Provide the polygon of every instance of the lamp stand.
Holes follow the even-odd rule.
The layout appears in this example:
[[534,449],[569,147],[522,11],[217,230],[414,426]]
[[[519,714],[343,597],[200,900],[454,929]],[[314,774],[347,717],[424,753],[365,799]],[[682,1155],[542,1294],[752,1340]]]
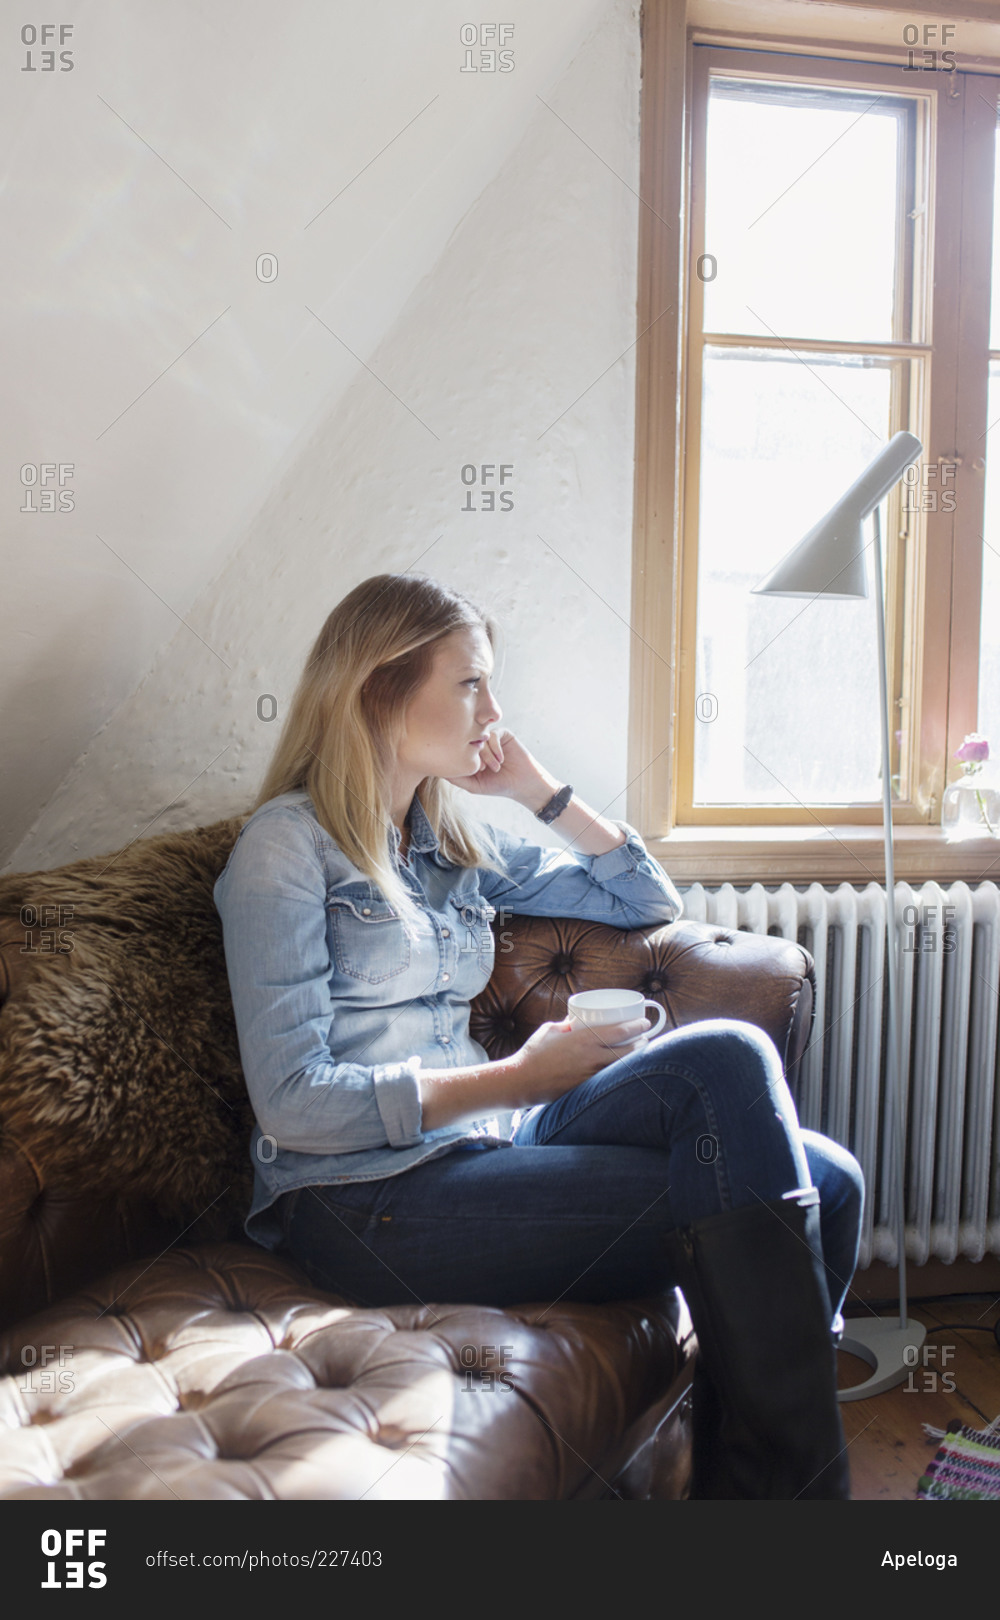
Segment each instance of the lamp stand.
[[916,1365],[927,1333],[922,1323],[907,1321],[904,1180],[905,1131],[901,1078],[899,1070],[898,971],[898,932],[896,920],[891,774],[889,677],[886,645],[880,517],[878,503],[873,510],[874,553],[880,701],[886,913],[886,957],[888,977],[888,1028],[886,1041],[889,1147],[894,1168],[899,1289],[899,1316],[852,1319],[846,1322],[839,1350],[857,1356],[875,1370],[869,1379],[838,1392],[838,1400],[844,1402],[867,1398],[900,1385]]

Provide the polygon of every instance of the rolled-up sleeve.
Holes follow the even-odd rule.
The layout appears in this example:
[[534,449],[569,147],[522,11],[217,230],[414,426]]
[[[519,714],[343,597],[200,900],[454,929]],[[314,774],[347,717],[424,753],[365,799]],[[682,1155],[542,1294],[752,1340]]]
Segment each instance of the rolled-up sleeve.
[[563,850],[537,845],[492,826],[490,830],[506,877],[483,868],[480,889],[486,899],[497,908],[526,915],[578,917],[626,928],[673,922],[682,914],[682,897],[657,861],[649,854],[638,831],[625,821],[613,822],[627,835],[623,844],[598,856],[586,855],[570,847]]
[[260,1130],[281,1148],[311,1154],[334,1154],[386,1147],[408,1147],[421,1140],[420,1056],[369,1066],[357,1061],[335,1061],[329,1041],[337,1009],[329,987],[332,971],[326,933],[326,875],[308,820],[292,808],[278,807],[257,815],[244,827],[213,890],[222,925],[226,961],[245,1082]]
[[422,1061],[420,1056],[416,1055],[402,1062],[376,1065],[372,1071],[375,1098],[385,1129],[387,1143],[393,1147],[405,1147],[413,1145],[421,1139],[421,1103],[419,1087],[419,1073]]

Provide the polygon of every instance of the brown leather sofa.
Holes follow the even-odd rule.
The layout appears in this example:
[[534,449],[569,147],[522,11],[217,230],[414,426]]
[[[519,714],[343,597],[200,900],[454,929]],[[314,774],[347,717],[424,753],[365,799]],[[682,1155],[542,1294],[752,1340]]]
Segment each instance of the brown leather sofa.
[[[250,1107],[245,1094],[212,887],[244,818],[132,842],[120,851],[51,870],[0,877],[0,1498],[11,1499],[574,1499],[684,1496],[691,1467],[687,1393],[697,1345],[679,1292],[608,1306],[532,1302],[502,1310],[449,1302],[366,1310],[317,1290],[286,1257],[266,1253],[243,1236],[241,1219],[249,1194]],[[715,1015],[745,1018],[767,1030],[784,1056],[791,1081],[808,1037],[813,1008],[812,961],[801,947],[693,922],[628,931],[577,920],[498,917],[496,971],[472,1010],[472,1033],[494,1059],[514,1052],[541,1021],[563,1017],[569,993],[605,983],[639,989],[665,1005],[669,1028]]]

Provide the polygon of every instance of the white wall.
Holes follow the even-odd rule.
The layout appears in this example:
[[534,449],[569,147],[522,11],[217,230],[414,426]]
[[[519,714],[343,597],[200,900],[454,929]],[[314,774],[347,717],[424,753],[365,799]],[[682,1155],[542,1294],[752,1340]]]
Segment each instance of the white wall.
[[[74,512],[21,514],[7,527],[10,589],[0,607],[5,687],[0,849],[8,870],[47,866],[239,811],[252,799],[278,730],[256,718],[258,695],[273,692],[282,713],[314,635],[334,603],[369,573],[417,569],[459,586],[497,613],[505,629],[504,720],[550,769],[608,815],[625,815],[638,157],[638,0],[537,0],[508,8],[515,67],[509,74],[462,74],[464,6],[382,3],[354,9],[305,0],[285,8],[223,0],[204,15],[193,5],[78,6],[71,15],[78,68],[63,78],[24,75],[8,122],[15,177],[7,221],[22,295],[2,404],[14,496],[21,462],[74,462]],[[514,511],[463,513],[462,465],[513,463]],[[435,102],[309,228],[301,227],[435,95]],[[526,832],[539,824],[505,800],[477,800],[490,819]],[[210,205],[198,199],[97,98],[128,118]],[[264,250],[278,254],[278,280],[258,283],[253,261]],[[182,359],[175,358],[228,305],[228,311]],[[111,419],[176,359],[111,429]]]

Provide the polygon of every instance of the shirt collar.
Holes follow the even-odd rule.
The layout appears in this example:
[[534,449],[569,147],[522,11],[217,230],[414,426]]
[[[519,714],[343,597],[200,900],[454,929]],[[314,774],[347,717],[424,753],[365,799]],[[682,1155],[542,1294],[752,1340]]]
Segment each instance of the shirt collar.
[[[433,857],[437,863],[443,866],[452,865],[440,850],[439,841],[416,794],[414,794],[410,809],[410,849]],[[394,855],[397,855],[401,841],[401,831],[390,821],[390,839]],[[304,799],[315,810],[310,797],[303,787],[281,797]]]
[[[416,793],[412,800],[409,814],[410,824],[410,836],[409,849],[420,853],[437,855],[443,861],[439,849],[439,841],[425,813]],[[398,852],[401,839],[401,831],[392,823],[391,830],[394,853]]]

